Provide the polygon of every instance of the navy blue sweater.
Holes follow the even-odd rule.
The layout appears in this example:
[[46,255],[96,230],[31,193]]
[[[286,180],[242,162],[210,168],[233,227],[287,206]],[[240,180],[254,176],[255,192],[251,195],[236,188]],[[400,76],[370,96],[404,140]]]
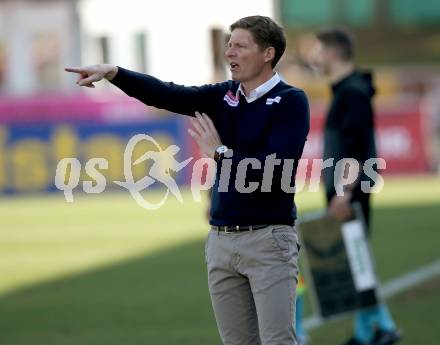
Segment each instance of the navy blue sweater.
[[[244,158],[257,158],[261,163],[261,169],[248,168],[246,176],[246,187],[249,182],[258,182],[261,187],[265,157],[275,153],[277,159],[294,159],[294,164],[290,168],[292,179],[290,186],[294,187],[294,178],[299,160],[301,156],[309,129],[309,106],[304,92],[281,81],[265,95],[248,104],[244,97],[240,97],[238,103],[228,102],[224,99],[228,92],[235,96],[239,84],[232,81],[195,87],[188,87],[162,81],[151,76],[127,70],[120,67],[118,73],[111,82],[130,96],[134,97],[146,104],[171,111],[175,113],[194,116],[195,111],[204,112],[211,118],[220,136],[222,143],[233,150],[233,157],[223,158],[218,164],[216,181],[212,191],[211,216],[210,224],[218,225],[292,224],[296,218],[296,208],[294,202],[294,193],[284,191],[281,187],[282,165],[276,165],[273,174],[272,187],[269,193],[259,188],[250,193],[240,193],[235,186],[235,176],[238,163]],[[231,173],[227,191],[219,191],[218,185],[221,166],[228,158],[232,164]],[[280,97],[279,101],[267,102],[267,98]]]

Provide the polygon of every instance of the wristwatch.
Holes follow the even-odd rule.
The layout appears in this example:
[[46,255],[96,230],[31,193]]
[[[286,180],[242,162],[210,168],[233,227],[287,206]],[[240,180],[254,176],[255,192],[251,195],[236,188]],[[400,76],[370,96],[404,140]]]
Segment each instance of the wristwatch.
[[222,145],[216,148],[214,155],[214,159],[217,163],[218,162],[223,154],[228,151],[228,147],[224,145]]

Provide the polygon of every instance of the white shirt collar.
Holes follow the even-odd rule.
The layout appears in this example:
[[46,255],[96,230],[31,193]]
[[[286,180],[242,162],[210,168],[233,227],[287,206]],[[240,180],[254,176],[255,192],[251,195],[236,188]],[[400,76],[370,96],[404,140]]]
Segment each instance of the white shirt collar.
[[277,72],[275,72],[275,74],[267,81],[259,86],[255,89],[251,91],[248,97],[246,96],[242,87],[242,84],[240,83],[239,87],[236,93],[236,94],[237,99],[240,95],[240,93],[244,96],[247,102],[250,103],[256,100],[261,97],[268,92],[280,82],[281,80]]

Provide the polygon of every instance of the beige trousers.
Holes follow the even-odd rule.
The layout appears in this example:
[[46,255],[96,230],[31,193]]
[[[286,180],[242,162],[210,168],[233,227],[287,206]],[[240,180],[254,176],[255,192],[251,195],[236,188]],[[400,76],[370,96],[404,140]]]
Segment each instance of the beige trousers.
[[284,225],[271,225],[261,229],[237,233],[226,233],[211,229],[206,240],[205,251],[205,257],[207,265],[209,290],[219,332],[224,345],[296,345],[296,337],[294,328],[295,318],[295,304],[298,269],[298,239],[295,227]]

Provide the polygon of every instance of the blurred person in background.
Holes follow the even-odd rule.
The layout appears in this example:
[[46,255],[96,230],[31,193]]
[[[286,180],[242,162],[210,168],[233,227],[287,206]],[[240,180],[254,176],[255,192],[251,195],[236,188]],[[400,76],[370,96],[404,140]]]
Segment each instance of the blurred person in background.
[[297,337],[298,341],[298,345],[308,345],[310,340],[309,341],[309,336],[305,328],[303,323],[304,317],[304,306],[305,302],[306,286],[303,274],[302,274],[300,270],[298,277],[298,282],[296,292],[296,304],[295,315],[296,325],[295,323]]
[[[351,217],[353,211],[351,206],[352,202],[360,202],[367,228],[367,235],[370,235],[370,194],[361,190],[361,180],[369,180],[362,172],[362,165],[366,160],[377,157],[376,152],[374,129],[374,116],[372,102],[372,98],[375,92],[372,81],[371,73],[358,70],[355,66],[354,59],[354,47],[352,35],[344,28],[336,27],[322,30],[316,34],[317,40],[313,55],[313,65],[321,73],[327,77],[331,83],[332,99],[327,114],[324,130],[324,145],[323,160],[334,158],[334,163],[331,168],[325,168],[323,172],[326,196],[330,213],[341,221],[345,221]],[[384,303],[358,311],[355,316],[353,337],[348,340],[344,345],[391,345],[401,339],[401,332],[397,329],[388,309]],[[354,158],[360,163],[360,173],[356,181],[347,188],[342,196],[336,195],[334,180],[335,163],[344,158]]]
[[[188,87],[165,82],[151,76],[131,71],[112,65],[97,65],[65,69],[78,74],[78,85],[92,87],[94,83],[105,78],[128,94],[147,104],[192,117],[193,128],[189,130],[203,153],[217,161],[216,179],[212,191],[210,217],[211,230],[207,238],[205,256],[208,269],[208,283],[214,312],[222,341],[226,345],[296,345],[294,310],[298,267],[298,237],[294,224],[296,217],[293,186],[289,186],[290,192],[285,192],[281,184],[282,165],[273,166],[270,191],[262,191],[267,157],[276,155],[276,160],[293,159],[292,176],[295,175],[309,129],[309,110],[307,98],[304,92],[283,82],[274,68],[284,52],[286,43],[283,31],[271,18],[259,16],[251,16],[239,20],[230,26],[231,35],[225,55],[230,66],[233,80],[199,87]],[[252,185],[261,183],[261,187],[251,192],[242,192],[237,188],[239,164],[245,159],[257,159],[261,164],[261,169],[248,169],[246,181],[251,175]],[[220,190],[220,174],[223,164],[232,164],[232,172],[225,191]]]
[[439,103],[440,95],[440,79],[433,82],[432,90],[427,94],[423,100],[422,104],[423,110],[427,115],[427,120],[425,126],[425,130],[427,134],[429,156],[431,157],[432,165],[432,170],[440,174],[440,101]]

